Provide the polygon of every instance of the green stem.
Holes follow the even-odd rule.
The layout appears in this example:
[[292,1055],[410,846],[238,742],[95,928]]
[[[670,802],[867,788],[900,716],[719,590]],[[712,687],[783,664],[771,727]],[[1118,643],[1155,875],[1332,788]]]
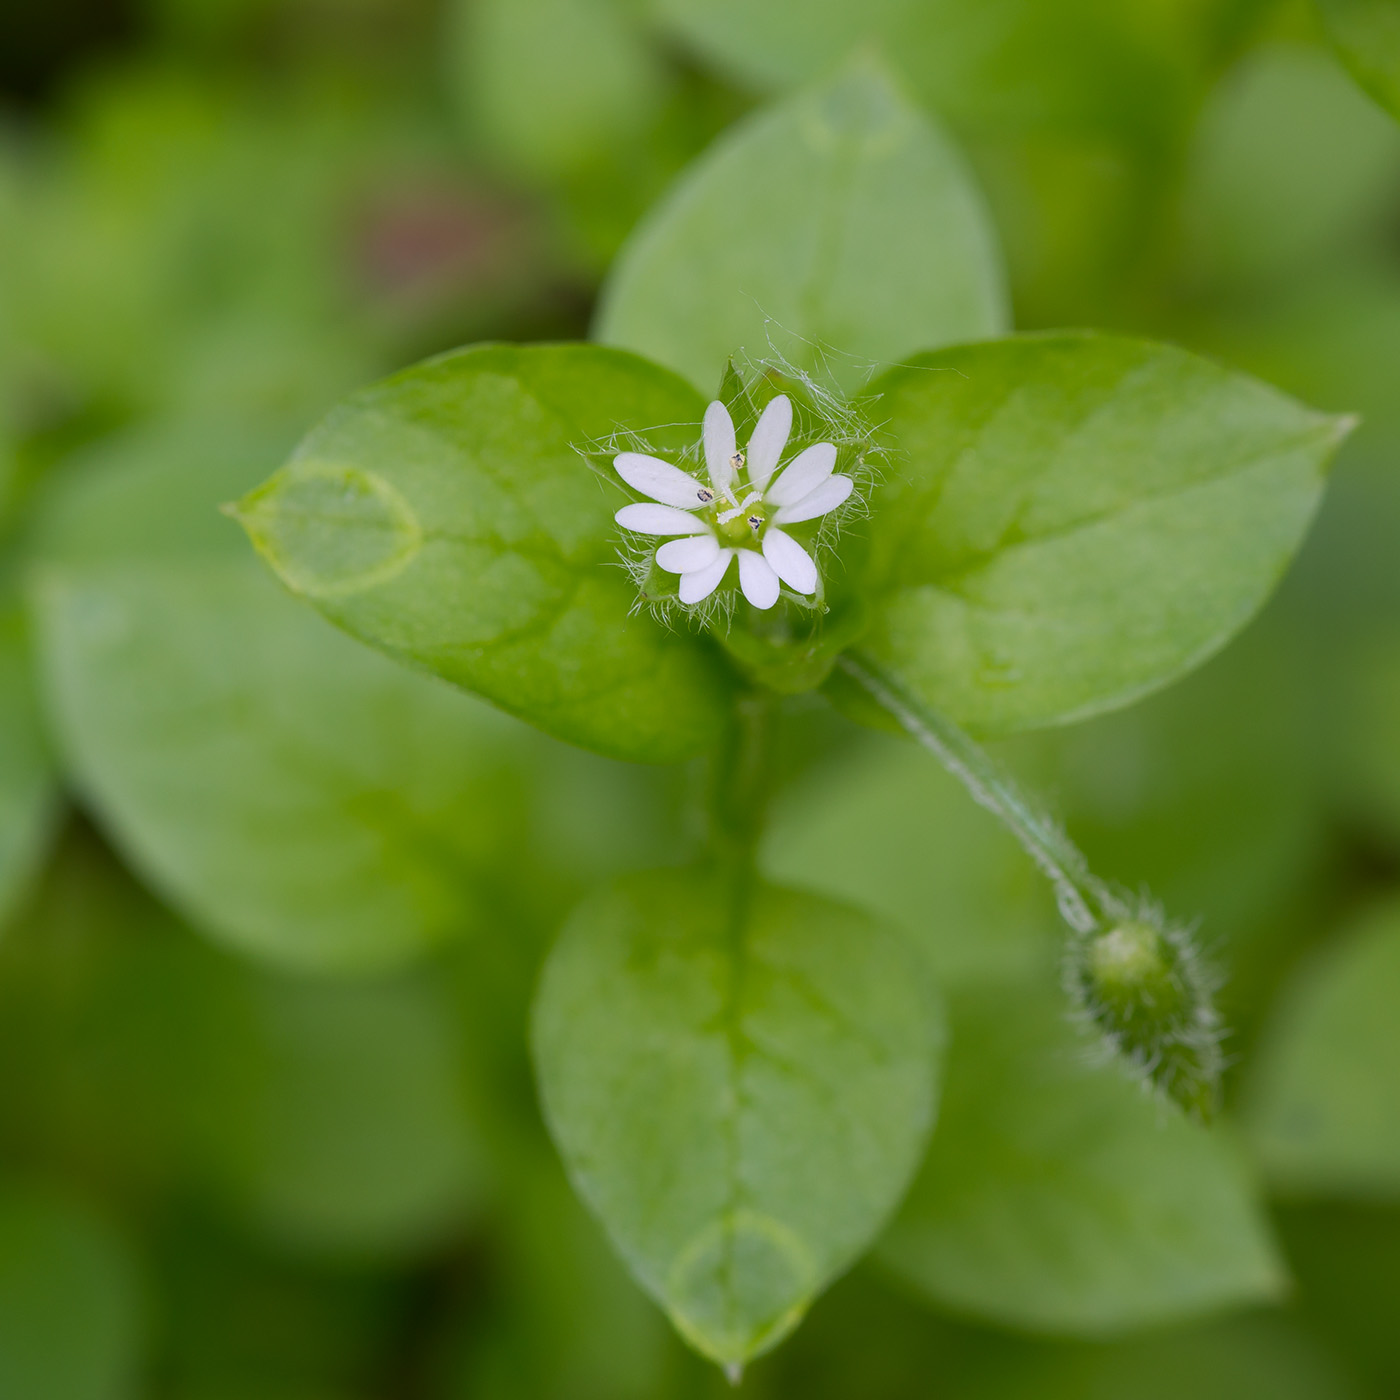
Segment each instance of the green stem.
[[729,863],[751,868],[766,821],[771,784],[773,731],[775,726],[774,697],[764,692],[753,691],[741,694],[736,700],[729,737],[713,764],[709,805],[711,837],[718,854]]
[[952,720],[913,697],[898,680],[865,655],[848,651],[837,663],[910,736],[935,755],[946,769],[963,783],[975,801],[999,818],[1053,885],[1062,917],[1077,934],[1087,935],[1126,916],[1129,910],[1110,888],[1092,874],[1085,859],[1053,819],[1034,804],[990,755]]

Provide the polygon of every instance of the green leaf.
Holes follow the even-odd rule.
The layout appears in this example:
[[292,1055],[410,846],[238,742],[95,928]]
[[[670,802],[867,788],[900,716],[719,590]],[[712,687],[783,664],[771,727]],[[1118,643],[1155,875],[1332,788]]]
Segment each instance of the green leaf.
[[1058,945],[1057,923],[1044,881],[1015,841],[931,756],[891,737],[870,735],[862,747],[785,792],[776,805],[764,846],[764,870],[777,880],[858,904],[901,928],[924,955],[937,983],[945,987],[1053,965]]
[[1327,947],[1300,967],[1283,996],[1262,1045],[1249,1087],[1247,1120],[1254,1148],[1272,1184],[1289,1192],[1390,1198],[1400,1195],[1400,1026],[1396,1025],[1395,1006],[1400,993],[1400,906],[1392,903],[1367,916],[1343,941]]
[[31,1400],[121,1400],[136,1395],[142,1330],[136,1271],[124,1245],[105,1222],[80,1205],[44,1190],[8,1185],[0,1190],[0,1394]]
[[774,352],[802,370],[817,371],[848,391],[864,383],[872,369],[929,347],[1000,332],[1007,313],[994,235],[971,177],[945,134],[905,100],[877,68],[862,65],[837,80],[756,115],[717,144],[641,226],[617,263],[598,316],[597,338],[644,353],[686,375],[707,393],[717,387],[729,356],[743,352],[756,361]]
[[4,922],[22,896],[43,858],[58,809],[58,794],[40,725],[29,651],[22,612],[0,606],[0,925]]
[[1394,115],[1400,118],[1400,0],[1316,0],[1329,37],[1357,81],[1366,91]]
[[872,495],[871,554],[875,622],[861,645],[924,700],[976,732],[1010,731],[1072,721],[1124,705],[1193,668],[1227,641],[1260,607],[1296,551],[1319,503],[1325,468],[1351,422],[1315,413],[1262,384],[1170,347],[1104,335],[1055,333],[962,347],[928,355],[889,373],[871,391],[896,443],[897,460]]
[[637,431],[660,449],[694,445],[703,404],[679,379],[635,356],[593,346],[476,347],[428,361],[354,395],[308,436],[286,467],[239,502],[237,516],[283,582],[360,640],[465,687],[557,736],[615,757],[656,763],[682,760],[716,743],[723,729],[728,678],[708,645],[632,613],[637,589],[619,565],[614,512],[629,499],[610,471],[595,474],[580,453],[606,458],[615,436]]
[[454,5],[454,70],[463,100],[488,142],[518,168],[544,177],[572,174],[605,156],[609,148],[652,122],[665,95],[666,73],[659,54],[621,0],[472,0]]
[[546,965],[535,1009],[533,1042],[546,1115],[573,1179],[641,1283],[660,1301],[688,1342],[731,1368],[780,1341],[820,1290],[865,1248],[898,1200],[920,1153],[932,1115],[942,1024],[918,966],[900,940],[856,910],[774,887],[733,888],[715,874],[674,870],[631,876],[611,886],[577,910]]
[[944,1105],[929,1155],[899,1217],[880,1245],[879,1257],[938,1304],[1032,1330],[1095,1336],[1278,1296],[1284,1276],[1246,1172],[1228,1140],[1166,1110],[1112,1065],[1094,1065],[1090,1043],[1066,1025],[1063,1001],[1047,987],[1005,984],[958,994],[954,1007],[951,1056]]
[[[1233,293],[1228,320],[1237,321],[1246,302],[1237,289],[1277,288],[1296,295],[1300,275],[1316,267],[1330,274],[1353,271],[1360,248],[1385,232],[1400,161],[1400,128],[1361,94],[1323,49],[1269,45],[1250,54],[1207,106],[1183,193],[1184,221],[1194,273]],[[1278,296],[1258,299],[1265,314],[1278,312]]]
[[774,89],[818,77],[863,43],[877,47],[912,84],[922,99],[963,126],[1003,132],[1100,128],[1121,139],[1125,127],[1161,128],[1183,95],[1181,70],[1203,45],[1195,29],[1206,25],[1146,6],[1132,10],[1094,0],[1066,0],[1050,8],[1033,0],[871,0],[856,6],[845,0],[656,0],[663,21],[710,60],[747,84]]
[[493,921],[485,888],[520,843],[519,772],[510,759],[526,735],[492,712],[359,646],[283,593],[258,565],[214,503],[265,469],[266,448],[229,435],[221,452],[179,433],[134,439],[113,447],[76,474],[49,511],[34,593],[37,636],[49,705],[64,756],[82,795],[135,866],[196,925],[246,951],[299,968],[369,970],[394,964]]

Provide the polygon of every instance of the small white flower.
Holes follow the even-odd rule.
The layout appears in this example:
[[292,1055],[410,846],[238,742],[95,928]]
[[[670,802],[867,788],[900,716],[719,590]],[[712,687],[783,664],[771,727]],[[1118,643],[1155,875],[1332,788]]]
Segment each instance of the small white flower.
[[821,442],[805,449],[775,476],[792,428],[792,405],[784,394],[769,402],[755,426],[746,455],[737,450],[734,423],[722,402],[711,402],[704,415],[703,442],[709,484],[655,457],[628,451],[615,456],[614,465],[622,480],[658,504],[636,503],[618,510],[615,520],[626,529],[645,535],[678,537],[658,547],[655,560],[662,569],[679,575],[679,598],[685,604],[699,603],[717,588],[737,555],[740,587],[750,603],[761,610],[771,608],[778,600],[780,580],[800,595],[814,595],[819,584],[816,566],[808,551],[780,527],[821,517],[842,504],[854,488],[852,477],[834,474],[836,445]]

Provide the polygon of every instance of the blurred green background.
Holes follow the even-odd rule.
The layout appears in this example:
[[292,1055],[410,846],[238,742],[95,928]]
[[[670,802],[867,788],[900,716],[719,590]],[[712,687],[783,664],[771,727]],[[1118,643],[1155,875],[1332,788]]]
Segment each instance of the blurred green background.
[[[1228,978],[1231,1138],[1265,1189],[1287,1283],[1263,1306],[1164,1279],[1147,1306],[1070,1298],[1073,1258],[975,1287],[956,1271],[918,1284],[877,1249],[743,1385],[754,1396],[1324,1400],[1400,1394],[1400,123],[1353,84],[1309,7],[1273,0],[801,0],[0,0],[0,1395],[7,1400],[620,1400],[721,1395],[725,1381],[676,1339],[571,1195],[539,1119],[524,1043],[537,963],[568,905],[602,874],[668,861],[694,844],[693,775],[626,768],[571,750],[363,650],[280,593],[215,506],[261,479],[341,393],[414,359],[473,339],[583,338],[610,258],[687,162],[754,105],[875,45],[962,142],[993,209],[1008,261],[1017,328],[1094,325],[1170,339],[1262,376],[1324,409],[1362,413],[1305,553],[1262,619],[1188,681],[1119,715],[1003,746],[1104,872],[1194,917]],[[948,1094],[979,1069],[978,1027],[1032,982],[1053,983],[1054,913],[1018,851],[918,754],[848,729],[816,702],[794,705],[769,869],[872,905],[925,944],[967,1029]],[[1023,1152],[989,1209],[1055,1236],[1054,1208],[1031,1199],[1054,1167],[993,1121],[960,1128],[987,1160]]]

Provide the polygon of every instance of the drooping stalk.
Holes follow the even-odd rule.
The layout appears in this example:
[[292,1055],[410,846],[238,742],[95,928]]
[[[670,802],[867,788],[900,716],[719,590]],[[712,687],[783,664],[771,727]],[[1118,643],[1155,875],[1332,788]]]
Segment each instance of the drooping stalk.
[[1190,1111],[1206,1118],[1214,1111],[1223,1061],[1220,1051],[1221,1023],[1213,1003],[1215,978],[1200,956],[1190,929],[1168,923],[1157,908],[1146,900],[1130,901],[1092,873],[1084,856],[1049,815],[1042,811],[978,743],[950,719],[915,698],[898,679],[863,654],[848,652],[837,662],[843,672],[964,785],[977,803],[996,815],[1053,885],[1060,912],[1070,930],[1064,961],[1064,982],[1079,1011],[1098,1028],[1107,1046],[1140,1077]]
[[982,747],[950,719],[913,698],[898,680],[864,656],[847,652],[837,664],[916,741],[935,755],[947,770],[962,782],[976,802],[998,817],[1051,882],[1062,917],[1076,933],[1086,935],[1129,914],[1128,906],[1091,872],[1085,858],[1054,820],[1040,810]]

